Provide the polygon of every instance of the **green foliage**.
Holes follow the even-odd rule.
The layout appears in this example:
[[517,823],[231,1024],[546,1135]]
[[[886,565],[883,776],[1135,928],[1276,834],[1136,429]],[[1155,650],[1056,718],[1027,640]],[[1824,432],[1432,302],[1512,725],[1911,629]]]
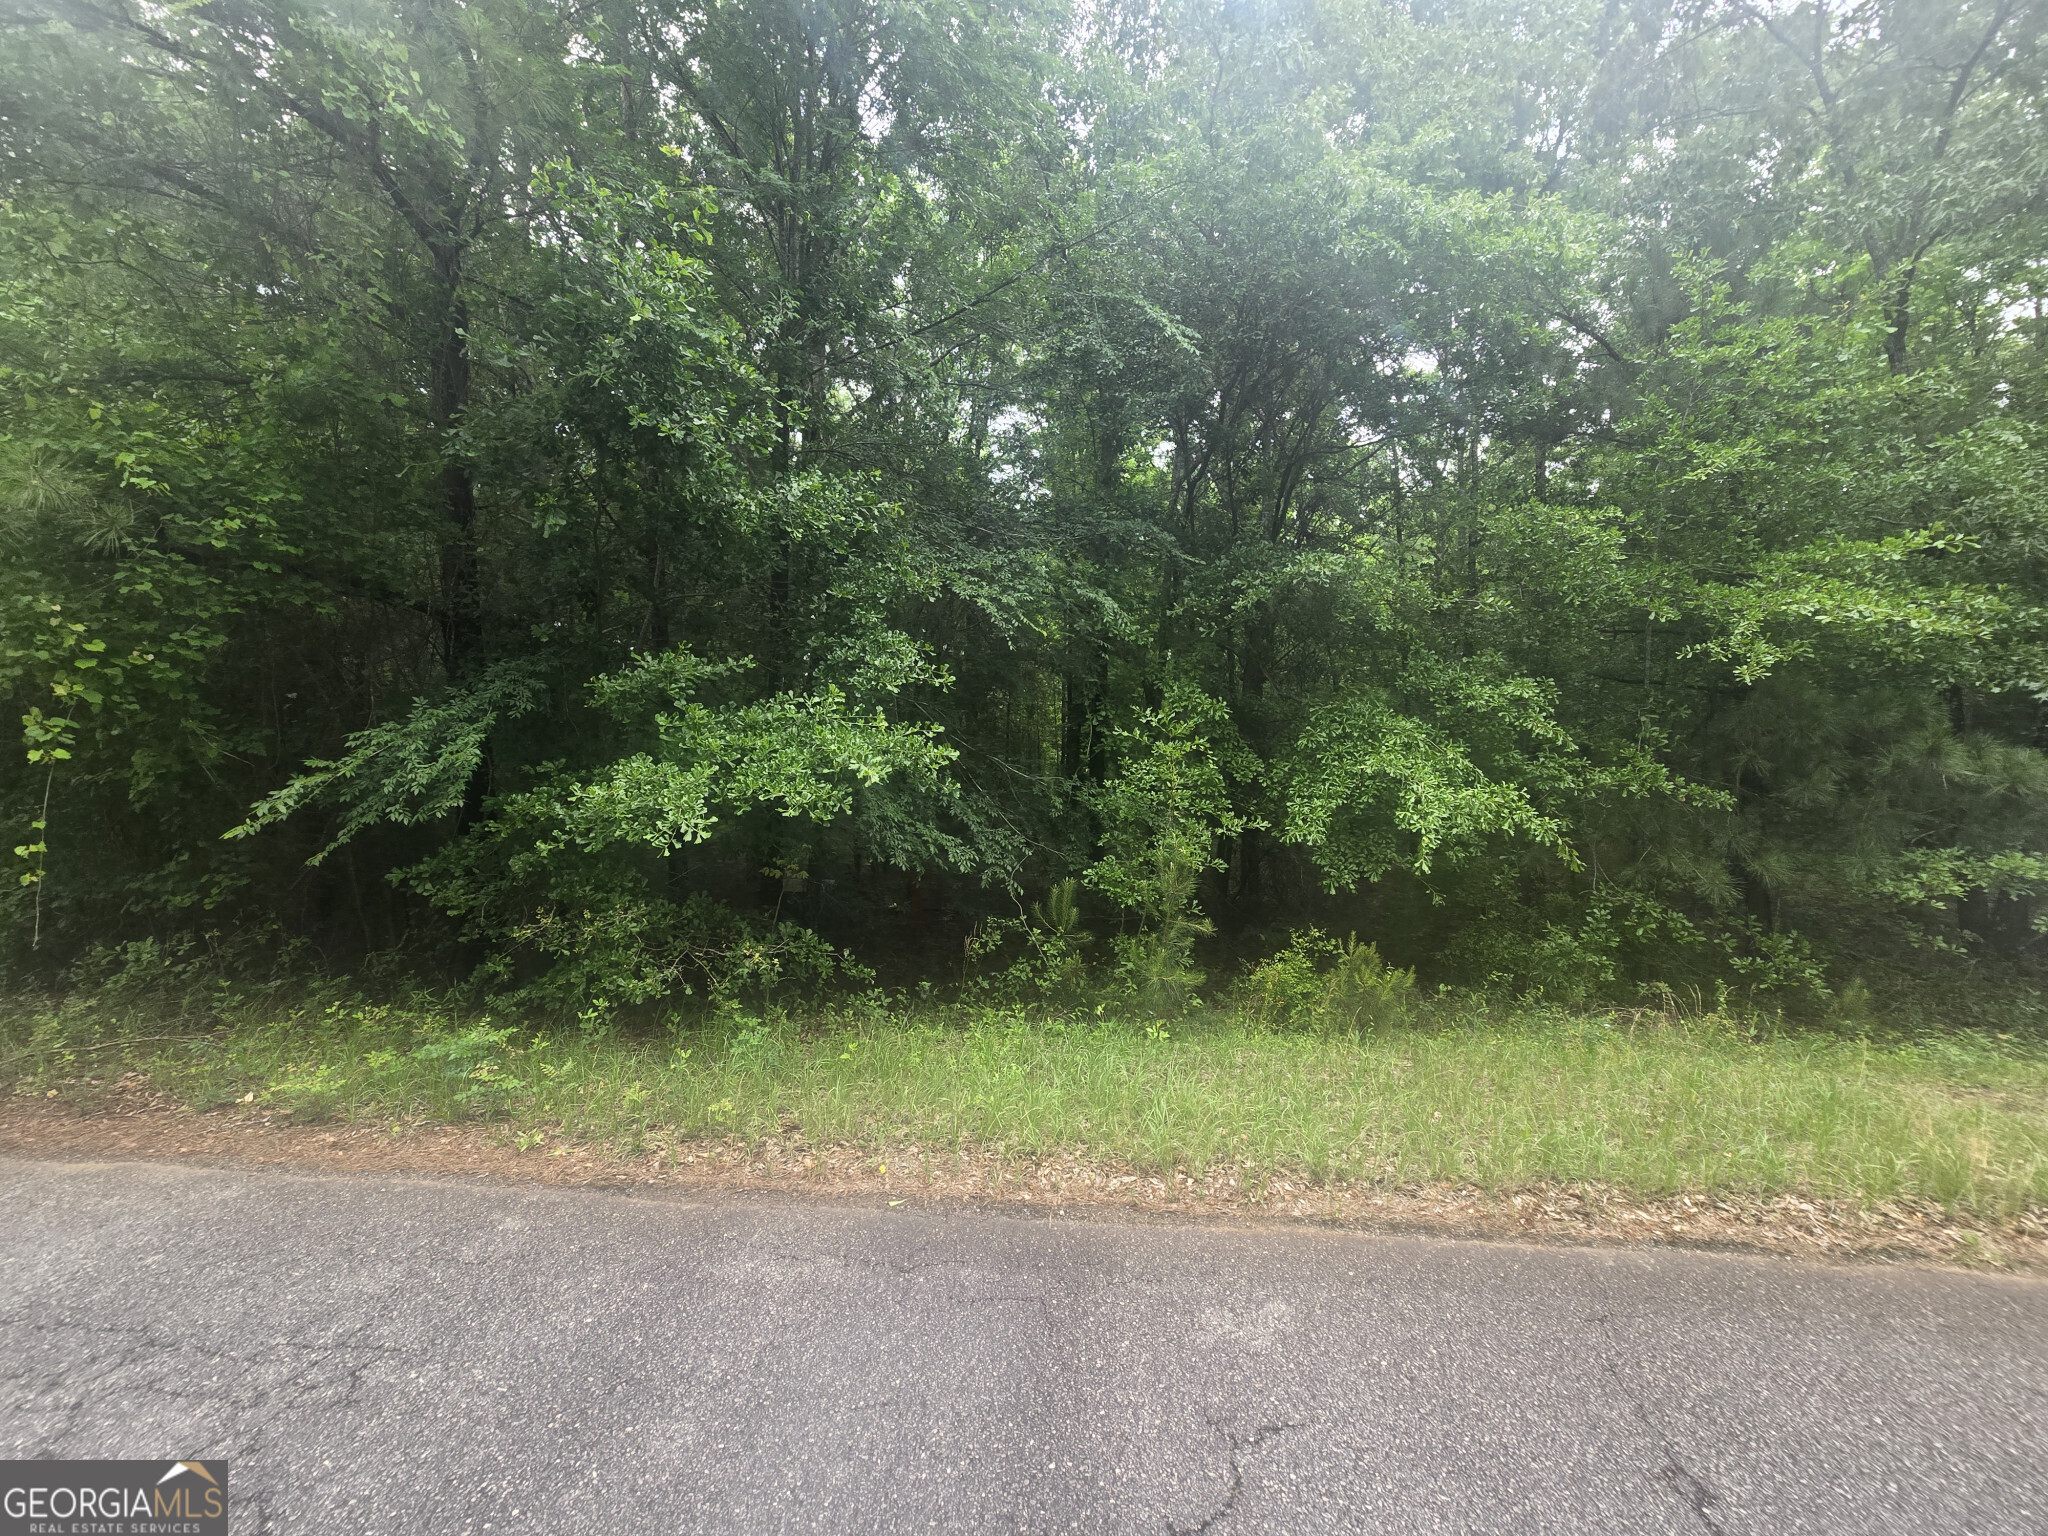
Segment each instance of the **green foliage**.
[[418,699],[407,717],[350,736],[348,756],[334,761],[312,760],[309,769],[252,808],[248,820],[221,835],[232,838],[250,836],[319,798],[338,804],[343,816],[333,840],[308,861],[316,864],[367,828],[386,823],[409,826],[451,818],[459,812],[484,762],[485,744],[501,720],[515,719],[538,706],[539,685],[530,668],[510,664],[494,669],[473,686],[434,703]]
[[492,934],[504,947],[479,975],[499,1007],[529,1011],[545,1019],[576,1019],[586,1028],[607,1027],[623,1014],[645,1013],[649,1005],[697,997],[716,1010],[749,1001],[760,1007],[782,992],[811,997],[836,980],[859,982],[871,973],[803,925],[738,914],[700,892],[679,904],[645,896],[636,902],[610,892],[611,899],[580,907],[538,906]]
[[1082,929],[1078,881],[1070,877],[1055,884],[1043,902],[1032,905],[1029,938],[1032,954],[1032,979],[1040,999],[1056,1004],[1074,1001],[1080,996],[1088,981],[1086,954],[1090,938]]
[[1212,922],[1193,909],[1197,867],[1172,849],[1160,849],[1150,873],[1135,887],[1143,903],[1144,925],[1138,932],[1115,936],[1116,977],[1145,1011],[1162,1018],[1177,1017],[1208,978],[1193,962],[1196,941],[1215,932]]
[[1240,834],[1250,823],[1234,810],[1224,766],[1245,754],[1231,738],[1228,710],[1221,702],[1182,682],[1169,683],[1160,706],[1140,711],[1132,728],[1119,732],[1120,770],[1094,795],[1093,806],[1103,826],[1104,854],[1088,870],[1087,883],[1157,926],[1186,909],[1199,872],[1222,867],[1215,853],[1216,839]]
[[1030,1002],[1057,1007],[1078,1004],[1093,981],[1087,955],[1093,940],[1083,927],[1078,880],[1070,877],[1055,884],[1042,902],[1033,903],[1026,919],[994,919],[970,934],[966,947],[969,963],[1001,954],[1012,937],[1021,939],[1024,952],[999,971],[970,978],[972,994],[1010,1005]]
[[[1568,865],[1576,865],[1564,821],[1539,811],[1531,799],[1532,763],[1515,777],[1488,775],[1459,741],[1431,724],[1400,716],[1368,692],[1318,711],[1308,720],[1279,770],[1288,809],[1283,838],[1311,848],[1331,885],[1345,888],[1405,866],[1426,875],[1440,858],[1473,855],[1494,838],[1519,838],[1553,851]],[[1532,712],[1530,726],[1542,734],[1558,735],[1543,713]]]
[[1312,929],[1296,934],[1285,948],[1251,968],[1238,989],[1246,1020],[1261,1028],[1333,1028],[1352,1031],[1392,1025],[1408,1019],[1416,1006],[1415,972],[1386,965],[1375,946],[1351,936],[1339,943]]
[[1211,973],[1291,930],[1367,935],[1344,955],[1296,946],[1257,971],[1257,1011],[1359,1026],[1406,1007],[1377,947],[1489,995],[1584,1004],[1658,985],[1828,1015],[1842,986],[1989,988],[2035,973],[2048,944],[2048,278],[2048,38],[2029,9],[1808,1],[1793,14],[1564,4],[1027,5],[944,14],[844,0],[574,10],[525,0],[260,0],[177,12],[67,0],[7,34],[0,106],[0,684],[23,737],[1,774],[9,969],[48,977],[93,945],[279,929],[337,958],[389,952],[562,1019],[775,1005],[878,970],[1055,1007],[1105,985],[1156,1022],[1193,1012]]
[[1351,935],[1339,949],[1329,977],[1323,1005],[1325,1016],[1342,1027],[1357,1029],[1388,1025],[1403,1020],[1411,1006],[1415,988],[1414,971],[1386,966],[1373,944],[1361,944]]
[[[515,1030],[483,1021],[449,1034],[429,1038],[414,1048],[412,1058],[436,1065],[447,1080],[450,1097],[467,1110],[494,1107],[527,1085],[509,1074],[504,1058],[506,1046]],[[314,1067],[311,1078],[288,1074],[274,1089],[294,1111],[310,1118],[324,1118],[333,1109],[333,1077],[329,1066]]]

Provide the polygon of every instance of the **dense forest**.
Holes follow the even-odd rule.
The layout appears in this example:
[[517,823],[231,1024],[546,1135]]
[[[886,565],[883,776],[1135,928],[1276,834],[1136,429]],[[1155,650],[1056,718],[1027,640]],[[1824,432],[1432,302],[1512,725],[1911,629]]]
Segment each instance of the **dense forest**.
[[666,1008],[749,984],[1125,989],[1167,1010],[1282,950],[1311,965],[1373,953],[1434,983],[1561,999],[1717,985],[1804,1008],[1854,985],[2028,977],[2048,909],[2048,44],[2033,0],[702,0],[4,0],[0,28],[0,681],[23,732],[0,777],[11,855],[4,965],[16,979],[55,975],[97,946],[149,938],[438,971],[543,1014]]

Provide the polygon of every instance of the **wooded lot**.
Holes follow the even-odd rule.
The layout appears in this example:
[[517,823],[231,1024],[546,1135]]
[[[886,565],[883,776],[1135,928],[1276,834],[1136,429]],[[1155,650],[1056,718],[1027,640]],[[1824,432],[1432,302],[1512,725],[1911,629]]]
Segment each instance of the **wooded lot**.
[[0,777],[11,847],[5,968],[51,975],[101,944],[190,941],[438,969],[541,1017],[656,1013],[759,988],[1001,985],[1048,999],[1116,990],[1166,1013],[1265,960],[1253,1010],[1338,978],[1354,1012],[1412,981],[1569,1001],[1692,988],[1821,1009],[1849,988],[2030,977],[2048,898],[2048,48],[2036,0],[166,0],[6,0],[0,15],[0,684],[24,730]]

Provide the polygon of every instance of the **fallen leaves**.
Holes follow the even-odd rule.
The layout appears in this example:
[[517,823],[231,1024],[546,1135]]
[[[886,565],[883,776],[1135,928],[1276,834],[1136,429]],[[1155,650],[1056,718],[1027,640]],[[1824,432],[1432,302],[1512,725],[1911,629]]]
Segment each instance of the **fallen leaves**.
[[1448,1184],[1402,1186],[1321,1181],[1284,1170],[1228,1165],[1154,1172],[1080,1151],[1031,1157],[993,1148],[895,1146],[893,1172],[868,1145],[811,1143],[794,1127],[767,1138],[648,1139],[634,1152],[566,1139],[559,1127],[547,1127],[548,1158],[523,1157],[510,1127],[486,1125],[295,1126],[251,1119],[237,1106],[204,1114],[179,1108],[137,1085],[85,1109],[24,1096],[0,1102],[0,1151],[41,1157],[191,1158],[213,1164],[343,1172],[466,1175],[549,1185],[783,1192],[926,1205],[972,1205],[1070,1213],[1131,1211],[1210,1219],[1304,1222],[1352,1229],[1551,1242],[1654,1244],[1736,1249],[1832,1259],[1905,1260],[2048,1272],[2048,1210],[2035,1209],[2003,1221],[1981,1221],[1925,1201],[1836,1202],[1800,1194],[1693,1193],[1651,1197],[1604,1185],[1533,1184],[1509,1191]]

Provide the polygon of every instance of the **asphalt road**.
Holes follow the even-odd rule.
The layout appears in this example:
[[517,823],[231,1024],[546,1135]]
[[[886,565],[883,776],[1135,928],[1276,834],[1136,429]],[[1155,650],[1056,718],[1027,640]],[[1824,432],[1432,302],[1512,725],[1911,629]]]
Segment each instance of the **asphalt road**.
[[1350,1235],[520,1189],[435,1181],[0,1161],[0,1456],[227,1456],[238,1531],[382,1533],[897,1532],[1758,1532],[2048,1533],[2048,1283],[1898,1268],[1841,1268],[1683,1252],[1554,1249]]

